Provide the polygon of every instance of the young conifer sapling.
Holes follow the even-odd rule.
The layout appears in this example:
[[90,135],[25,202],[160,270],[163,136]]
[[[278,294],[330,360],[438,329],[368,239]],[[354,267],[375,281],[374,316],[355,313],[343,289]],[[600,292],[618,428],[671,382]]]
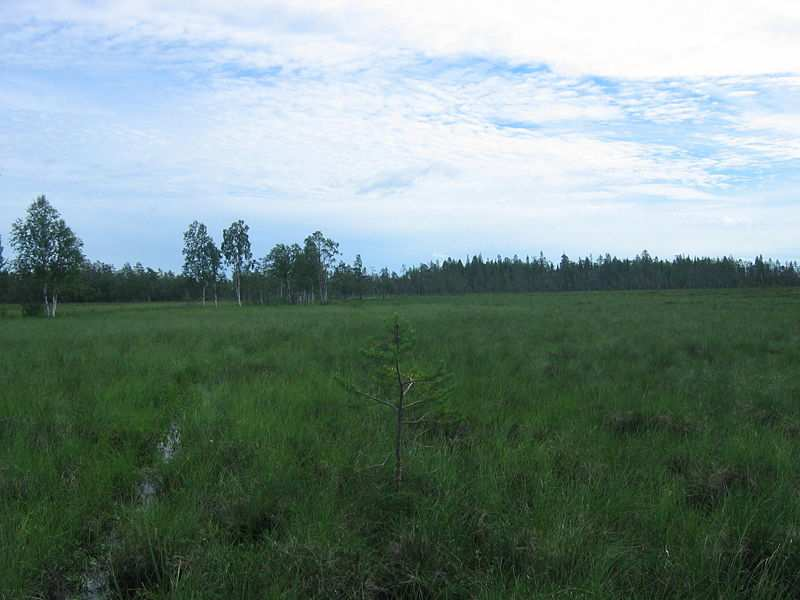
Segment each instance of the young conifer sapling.
[[426,370],[415,365],[412,353],[415,345],[415,336],[411,327],[401,321],[395,314],[389,323],[388,331],[367,347],[362,353],[365,358],[364,383],[359,385],[352,382],[340,380],[349,392],[390,409],[393,413],[394,437],[394,488],[399,492],[403,476],[407,426],[422,422],[426,417],[412,418],[421,405],[442,399],[451,392],[451,376],[441,367]]

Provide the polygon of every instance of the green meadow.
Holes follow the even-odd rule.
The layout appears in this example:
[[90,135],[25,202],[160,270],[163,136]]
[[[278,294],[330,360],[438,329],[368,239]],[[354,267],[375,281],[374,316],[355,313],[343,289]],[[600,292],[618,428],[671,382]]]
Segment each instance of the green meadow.
[[[0,306],[0,598],[792,598],[800,594],[800,290],[630,292],[429,297],[335,303],[327,306],[64,305],[56,319],[20,318],[16,307]],[[454,391],[445,401],[428,407],[424,421],[408,430],[406,478],[399,493],[392,486],[393,423],[389,411],[348,395],[334,377],[359,374],[363,360],[360,351],[394,313],[414,325],[417,336],[416,359],[425,364],[443,362],[453,375]]]

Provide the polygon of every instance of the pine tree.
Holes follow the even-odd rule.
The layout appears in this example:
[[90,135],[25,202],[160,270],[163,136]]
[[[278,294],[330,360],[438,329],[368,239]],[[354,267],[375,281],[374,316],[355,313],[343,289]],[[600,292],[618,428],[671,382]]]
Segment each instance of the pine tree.
[[[424,417],[409,418],[421,405],[444,399],[451,391],[451,377],[442,366],[432,370],[421,367],[414,361],[413,352],[415,344],[415,336],[412,328],[401,321],[397,314],[388,323],[387,331],[371,343],[362,353],[365,359],[365,365],[361,373],[363,381],[362,385],[339,379],[347,391],[392,410],[394,414],[394,489],[399,492],[403,476],[404,464],[404,451],[406,444],[406,426],[424,421]],[[412,402],[407,400],[414,393]]]

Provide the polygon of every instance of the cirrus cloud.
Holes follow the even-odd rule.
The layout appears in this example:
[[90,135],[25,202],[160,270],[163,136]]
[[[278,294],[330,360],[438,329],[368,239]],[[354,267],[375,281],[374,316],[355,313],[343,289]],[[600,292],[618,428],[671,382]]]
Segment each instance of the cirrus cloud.
[[[310,3],[237,0],[233,2],[32,0],[24,5],[0,5],[0,201],[0,227],[5,228],[36,192],[48,191],[86,240],[89,252],[107,260],[140,259],[175,267],[181,228],[195,217],[219,226],[240,215],[254,222],[264,246],[307,230],[332,227],[334,236],[372,254],[376,265],[417,261],[441,252],[635,252],[645,245],[658,252],[774,253],[785,259],[800,255],[791,226],[800,216],[794,202],[800,156],[800,9],[796,3],[778,1],[757,7],[748,2],[652,2],[406,2],[338,0]],[[150,242],[127,248],[116,242],[139,236]],[[113,241],[108,237],[111,226],[129,232]],[[155,215],[163,225],[155,230],[146,224]]]

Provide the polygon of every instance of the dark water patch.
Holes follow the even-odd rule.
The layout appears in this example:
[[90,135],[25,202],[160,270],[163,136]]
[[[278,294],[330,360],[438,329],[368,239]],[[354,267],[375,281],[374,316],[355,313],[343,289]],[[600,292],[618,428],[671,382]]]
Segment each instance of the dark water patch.
[[[137,484],[137,499],[139,503],[146,506],[151,503],[164,488],[164,478],[157,468],[150,467],[144,470]],[[156,445],[159,461],[163,464],[167,464],[171,462],[180,448],[181,442],[181,433],[176,423],[172,423],[166,433]]]
[[212,522],[235,544],[247,544],[259,542],[266,536],[275,537],[282,531],[287,519],[285,509],[277,502],[271,501],[263,496],[239,496],[235,497],[220,497],[213,504],[209,511]]
[[176,423],[172,423],[169,428],[166,434],[158,444],[157,448],[161,459],[163,462],[168,463],[172,461],[179,449],[181,444],[181,433],[179,428]]
[[170,586],[171,560],[162,547],[155,543],[149,544],[128,542],[121,544],[112,550],[110,558],[109,573],[110,589],[114,591],[114,596],[124,599],[154,596],[167,592]]
[[[35,596],[30,596],[30,598],[41,598],[49,600],[61,600],[69,597],[70,587],[70,583],[66,574],[61,566],[51,566],[46,568],[38,575],[37,589],[41,591]],[[6,598],[1,591],[0,597]],[[8,596],[9,600],[12,597]]]
[[[75,600],[104,600],[111,597],[134,598],[141,597],[162,588],[162,580],[164,561],[152,547],[148,547],[146,552],[141,548],[136,548],[122,542],[111,530],[102,546],[107,559],[92,558],[80,578],[80,592],[72,596]],[[148,467],[143,470],[136,484],[134,499],[139,506],[145,509],[149,507],[164,490],[164,479],[157,467]],[[181,445],[181,432],[176,423],[172,423],[166,433],[156,445],[159,461],[164,465],[173,460]]]
[[93,560],[84,574],[81,579],[81,593],[72,597],[75,600],[103,600],[109,596],[110,584],[110,570],[108,564],[104,564]]
[[146,469],[143,473],[138,483],[137,481],[135,498],[138,503],[143,506],[148,506],[153,502],[159,493],[163,486],[163,481],[159,473],[153,469]]

